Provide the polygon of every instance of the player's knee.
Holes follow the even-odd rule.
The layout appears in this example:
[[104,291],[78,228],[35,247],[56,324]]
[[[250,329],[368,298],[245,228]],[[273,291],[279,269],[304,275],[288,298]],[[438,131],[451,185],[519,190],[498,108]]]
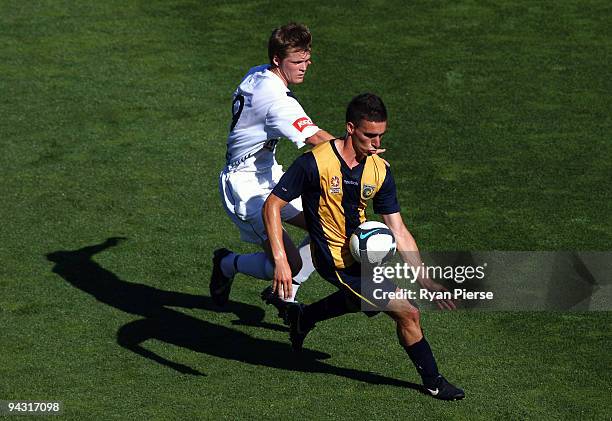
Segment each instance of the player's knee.
[[418,309],[414,307],[409,308],[399,313],[397,318],[396,318],[398,326],[403,329],[416,330],[420,331],[420,313]]

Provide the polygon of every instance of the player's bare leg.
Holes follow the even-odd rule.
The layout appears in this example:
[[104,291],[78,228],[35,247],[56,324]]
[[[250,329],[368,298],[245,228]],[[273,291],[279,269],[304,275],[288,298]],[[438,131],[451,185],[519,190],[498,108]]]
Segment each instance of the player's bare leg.
[[[307,234],[297,248],[301,261],[302,267],[297,274],[293,271],[292,293],[290,297],[285,299],[273,293],[271,286],[265,288],[261,294],[262,299],[268,304],[274,305],[279,311],[279,315],[286,321],[286,303],[291,303],[296,302],[297,291],[301,285],[315,270],[312,260],[310,245],[310,238]],[[287,223],[296,227],[306,230],[306,223],[304,213],[300,212],[299,214],[292,218],[285,221]],[[271,253],[268,252],[271,261]],[[269,248],[269,243],[265,243],[267,244]]]
[[464,398],[464,391],[458,388],[449,383],[444,377],[439,374],[437,365],[432,351],[427,341],[423,335],[420,323],[420,313],[418,309],[407,300],[393,299],[387,305],[385,311],[396,323],[397,335],[400,343],[407,353],[415,366],[422,379],[424,387],[424,392],[429,394],[435,398],[445,400],[455,400]]
[[[272,256],[269,241],[265,241],[261,243],[263,251],[249,254],[237,254],[225,249],[216,250],[213,259],[213,271],[210,284],[210,292],[214,302],[221,306],[225,305],[228,301],[234,276],[238,273],[242,273],[258,279],[268,280],[272,279],[274,269]],[[272,287],[268,286],[261,292],[261,298],[268,304],[274,305],[277,309],[281,318],[286,322],[287,303],[293,303],[300,284],[310,276],[315,269],[312,261],[310,247],[310,237],[307,235],[297,248],[287,233],[283,230],[283,239],[290,267],[292,271],[294,281],[291,296],[287,299],[283,299],[272,293]],[[285,222],[299,228],[306,229],[306,224],[303,212]]]
[[397,334],[400,344],[404,347],[408,347],[420,341],[423,337],[422,331],[420,325],[420,311],[407,300],[393,299],[388,304],[385,313],[389,315],[396,323]]
[[[286,231],[283,231],[283,241],[288,263],[294,276],[302,269],[302,262],[298,248],[296,247]],[[269,260],[269,261],[273,261],[273,257],[269,240],[267,238],[262,245],[265,253]],[[273,274],[267,279],[272,279]]]
[[[283,240],[288,261],[292,272],[293,282],[291,294],[288,299],[284,299],[282,289],[275,293],[273,291],[272,286],[268,286],[262,291],[261,296],[262,300],[267,304],[273,305],[278,311],[278,316],[282,318],[285,324],[287,324],[287,307],[295,302],[295,296],[300,285],[295,280],[302,271],[302,265],[301,252],[293,243],[286,232],[283,230]],[[273,259],[271,248],[269,241],[264,241],[263,246],[267,257],[270,263]]]
[[[298,247],[298,249],[302,263],[302,268],[293,278],[293,290],[292,297],[287,301],[295,301],[295,297],[298,289],[304,281],[306,281],[315,270],[315,268],[312,259],[310,244],[310,239],[309,235],[306,235]],[[300,212],[297,216],[286,221],[289,224],[302,229],[306,231],[307,229],[304,213]]]

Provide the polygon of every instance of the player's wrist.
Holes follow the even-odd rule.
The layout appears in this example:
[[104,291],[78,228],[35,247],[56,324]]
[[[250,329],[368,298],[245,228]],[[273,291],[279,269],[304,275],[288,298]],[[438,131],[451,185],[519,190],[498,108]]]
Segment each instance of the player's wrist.
[[281,265],[288,264],[288,261],[285,253],[283,252],[279,252],[278,254],[276,253],[273,254],[273,260],[276,266]]

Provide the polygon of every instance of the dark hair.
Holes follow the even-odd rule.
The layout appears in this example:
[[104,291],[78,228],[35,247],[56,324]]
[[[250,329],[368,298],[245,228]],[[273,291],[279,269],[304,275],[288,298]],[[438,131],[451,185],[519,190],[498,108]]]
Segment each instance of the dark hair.
[[288,54],[290,49],[294,49],[300,51],[311,51],[312,37],[310,31],[305,25],[292,22],[285,25],[279,28],[274,29],[268,41],[268,53],[270,64],[273,64],[273,59],[276,54],[280,59],[284,59]]
[[374,94],[370,93],[364,93],[353,98],[348,105],[346,113],[346,123],[351,122],[356,126],[358,125],[360,120],[365,120],[375,122],[380,122],[387,121],[387,110],[381,98]]

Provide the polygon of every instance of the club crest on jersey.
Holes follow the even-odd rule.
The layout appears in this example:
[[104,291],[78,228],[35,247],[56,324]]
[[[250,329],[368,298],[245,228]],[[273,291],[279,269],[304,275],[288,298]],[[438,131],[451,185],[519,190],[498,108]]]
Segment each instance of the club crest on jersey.
[[330,194],[339,194],[341,191],[340,184],[341,186],[340,178],[337,176],[332,176],[331,180],[330,181]]
[[298,131],[303,132],[304,128],[308,127],[309,126],[315,126],[315,125],[310,118],[306,117],[301,117],[293,122],[293,125]]
[[362,198],[365,200],[371,199],[374,195],[375,189],[376,186],[367,184],[363,184],[362,189]]

